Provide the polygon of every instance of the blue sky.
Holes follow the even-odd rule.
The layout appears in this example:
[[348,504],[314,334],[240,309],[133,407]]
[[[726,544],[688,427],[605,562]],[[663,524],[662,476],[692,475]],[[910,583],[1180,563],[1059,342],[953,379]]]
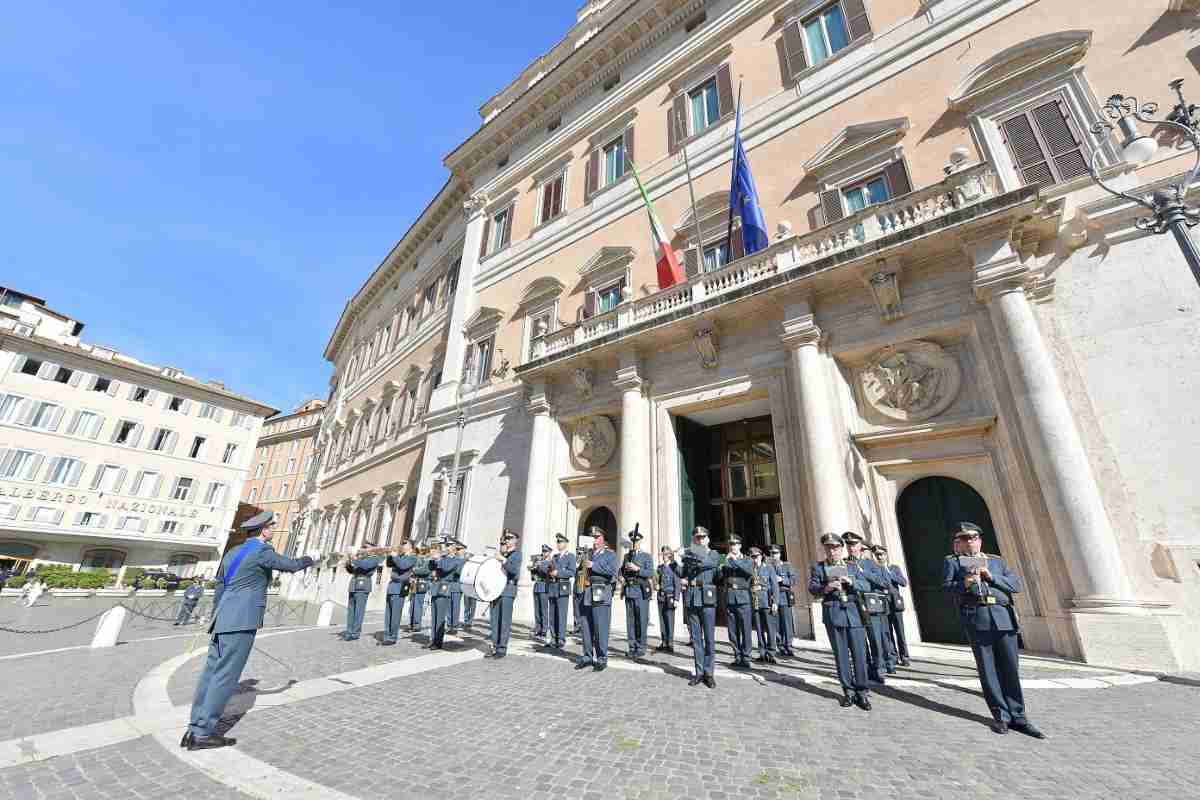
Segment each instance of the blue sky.
[[311,395],[325,397],[330,370],[322,351],[346,299],[359,287],[446,179],[442,158],[478,126],[478,106],[563,35],[575,17],[578,0],[435,3],[393,2],[331,4],[316,2],[262,3],[40,2],[9,4],[0,34],[0,283],[45,298],[50,307],[86,322],[84,340],[110,345],[153,363],[173,365],[287,411]]

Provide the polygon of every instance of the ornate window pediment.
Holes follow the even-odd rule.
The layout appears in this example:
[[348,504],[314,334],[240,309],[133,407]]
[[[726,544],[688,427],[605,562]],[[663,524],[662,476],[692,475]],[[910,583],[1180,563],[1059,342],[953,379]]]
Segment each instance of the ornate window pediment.
[[463,329],[468,338],[474,338],[489,330],[495,330],[503,319],[503,313],[497,309],[489,307],[480,307],[464,324]]
[[559,295],[565,290],[565,286],[558,280],[552,277],[542,277],[530,282],[524,290],[518,302],[519,308],[548,301]]
[[624,271],[637,255],[636,249],[627,247],[604,246],[579,269],[580,276],[588,281],[606,276],[610,272],[614,273]]
[[803,164],[805,171],[820,178],[839,170],[845,165],[896,146],[912,126],[906,117],[849,125]]
[[1013,92],[1018,84],[1035,81],[1046,74],[1063,71],[1080,61],[1089,49],[1093,34],[1086,30],[1069,30],[1034,38],[1008,48],[986,60],[968,73],[948,99],[951,109],[968,110],[1000,94]]

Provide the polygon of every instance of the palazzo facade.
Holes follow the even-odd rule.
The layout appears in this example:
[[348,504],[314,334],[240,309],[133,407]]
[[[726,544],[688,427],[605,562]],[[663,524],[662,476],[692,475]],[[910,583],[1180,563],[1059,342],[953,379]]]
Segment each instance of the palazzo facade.
[[[962,636],[939,583],[952,525],[968,519],[984,527],[986,548],[1003,556],[1027,581],[1018,600],[1025,648],[1112,666],[1175,669],[1200,667],[1200,513],[1186,467],[1200,443],[1200,424],[1190,399],[1200,387],[1199,292],[1173,241],[1136,229],[1137,207],[1094,186],[1087,164],[1129,193],[1146,194],[1187,172],[1196,156],[1160,132],[1158,154],[1143,166],[1125,162],[1118,138],[1091,130],[1109,93],[1164,96],[1171,78],[1194,76],[1187,36],[1195,21],[1188,4],[1099,2],[1081,20],[1076,4],[1050,0],[613,0],[587,3],[565,38],[481,107],[482,127],[445,158],[452,180],[422,217],[421,229],[454,231],[457,292],[445,304],[444,336],[427,357],[436,364],[410,458],[374,476],[345,467],[336,501],[322,489],[326,542],[375,541],[355,516],[396,481],[410,499],[402,535],[418,538],[455,530],[478,553],[507,526],[521,531],[524,552],[600,524],[620,554],[635,523],[651,549],[682,546],[694,524],[708,526],[719,549],[735,531],[754,544],[780,543],[798,569],[819,556],[819,534],[854,530],[885,544],[911,580],[907,615],[921,641],[954,642]],[[747,256],[738,224],[727,221],[734,109],[740,95],[743,139],[772,241]],[[634,163],[688,275],[684,283],[659,287],[645,208],[631,173]],[[387,317],[389,280],[374,276],[351,303],[335,337],[368,339],[349,313]],[[379,412],[343,417],[346,373],[340,365],[329,442]],[[422,269],[440,258],[412,231],[402,243]],[[796,608],[799,635],[821,637],[818,606]],[[360,397],[419,376],[368,377]]]

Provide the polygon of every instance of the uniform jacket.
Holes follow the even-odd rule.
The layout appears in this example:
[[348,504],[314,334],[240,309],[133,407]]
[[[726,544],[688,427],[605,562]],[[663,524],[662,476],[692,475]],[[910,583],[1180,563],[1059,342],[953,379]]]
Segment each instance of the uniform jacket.
[[465,563],[465,559],[452,556],[445,556],[435,562],[435,569],[431,580],[430,593],[431,597],[448,597],[455,592],[455,587],[459,586],[460,574],[462,568]]
[[861,568],[861,562],[847,561],[848,576],[852,584],[852,589],[847,591],[847,599],[844,603],[838,599],[836,593],[825,594],[824,589],[828,581],[824,562],[815,563],[810,567],[809,593],[822,600],[822,623],[838,628],[864,628],[863,620],[852,592],[870,591],[871,587]]
[[[209,627],[209,633],[224,633],[256,630],[262,627],[266,604],[266,593],[274,571],[296,572],[312,566],[313,560],[306,556],[296,560],[279,555],[271,546],[257,538],[253,538],[226,554],[217,573],[213,617]],[[244,557],[226,586],[225,575],[231,563],[244,548],[252,544],[259,546]]]
[[531,577],[533,580],[533,593],[538,594],[543,594],[547,592],[549,567],[548,563],[544,563],[543,560],[539,560],[535,566],[530,569]]
[[[605,584],[605,600],[604,605],[610,604],[612,597],[612,585],[619,570],[619,563],[615,552],[607,548],[602,551],[591,555],[592,565],[590,569],[590,576]],[[587,606],[593,606],[592,593],[589,588],[582,596],[582,605]]]
[[[429,558],[417,557],[412,571],[412,577],[418,579],[428,581],[431,574],[429,566]],[[414,594],[425,594],[425,592],[414,592]]]
[[657,568],[659,583],[659,597],[660,603],[666,600],[669,605],[673,607],[681,597],[681,587],[679,578],[680,570],[679,564],[673,561],[669,564],[660,564]]
[[[1016,623],[1010,608],[1012,601],[1010,595],[1023,591],[1023,580],[1009,569],[1003,559],[998,556],[983,554],[987,556],[987,566],[992,578],[969,588],[964,584],[968,573],[958,563],[957,558],[947,558],[944,563],[943,587],[957,599],[962,626],[978,630],[1016,631]],[[986,597],[994,597],[994,603],[979,602]]]
[[892,586],[890,578],[886,571],[876,562],[869,558],[847,558],[848,563],[856,563],[860,568],[865,578],[870,585],[868,591],[886,593],[890,593]]
[[897,565],[889,565],[885,568],[891,584],[889,591],[892,597],[893,601],[892,609],[896,609],[896,602],[900,597],[900,587],[908,586],[908,581],[902,570]]
[[507,556],[503,564],[503,568],[507,578],[507,584],[501,595],[502,597],[515,598],[517,593],[517,587],[519,579],[521,567],[521,555],[520,550],[514,550],[511,554]]
[[799,579],[792,565],[786,561],[781,561],[777,564],[772,563],[779,581],[777,583],[779,592],[778,605],[783,606],[789,605],[787,601],[786,592],[792,592],[792,606],[795,602],[795,592],[797,591]]
[[194,606],[202,596],[204,589],[202,584],[198,583],[194,583],[185,590],[184,595],[184,602],[185,604]]
[[[748,556],[735,559],[728,558],[722,568],[722,575],[726,591],[726,606],[737,606],[750,605],[751,599],[749,587],[754,571],[753,562]],[[736,588],[742,585],[746,588]]]
[[764,563],[756,569],[760,584],[756,602],[758,608],[766,608],[779,605],[779,596],[776,579],[777,575],[774,567],[768,563]]
[[[650,599],[650,580],[656,575],[653,560],[649,553],[639,551],[631,554],[631,561],[639,567],[638,572],[634,573],[625,569],[622,562],[620,574],[627,579],[624,596],[628,599]],[[645,591],[638,581],[630,581],[629,578],[642,578],[645,582]]]
[[375,570],[381,565],[383,559],[376,557],[348,561],[347,570],[352,575],[349,588],[350,593],[360,593],[369,594],[373,587]]
[[409,555],[400,556],[394,555],[389,555],[386,562],[391,568],[392,572],[387,591],[387,595],[408,595],[408,581],[412,576],[412,572],[417,560],[415,556]]
[[[715,590],[717,574],[720,567],[720,555],[715,551],[710,549],[702,560],[689,550],[687,550],[683,557],[681,578],[689,582],[685,597],[686,608],[699,608],[707,606],[715,606]],[[706,594],[711,598],[713,602],[706,602]]]
[[555,580],[560,581],[566,581],[570,584],[565,592],[559,591],[554,593],[554,596],[569,596],[574,589],[573,583],[578,568],[577,559],[575,553],[568,550],[561,552],[556,552],[551,557],[557,573]]

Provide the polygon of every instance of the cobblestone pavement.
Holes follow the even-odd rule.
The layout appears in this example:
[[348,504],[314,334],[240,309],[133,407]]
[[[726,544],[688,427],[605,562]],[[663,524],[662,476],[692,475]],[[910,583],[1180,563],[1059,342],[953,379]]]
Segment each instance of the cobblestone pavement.
[[12,800],[128,800],[134,798],[186,797],[190,800],[245,800],[249,796],[214,781],[201,773],[182,764],[147,736],[119,744],[36,763],[0,770],[0,796]]

